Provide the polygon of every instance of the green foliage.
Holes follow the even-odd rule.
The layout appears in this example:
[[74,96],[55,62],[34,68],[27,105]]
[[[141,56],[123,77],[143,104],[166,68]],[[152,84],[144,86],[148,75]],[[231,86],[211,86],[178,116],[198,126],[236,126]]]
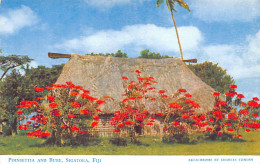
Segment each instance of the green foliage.
[[140,53],[140,56],[137,57],[140,58],[155,59],[168,58],[172,58],[170,56],[166,55],[161,55],[161,54],[157,52],[158,53],[152,52],[150,52],[149,49],[144,49],[146,50],[142,50]]
[[19,66],[21,66],[32,61],[32,59],[31,59],[27,56],[13,55],[10,55],[6,56],[0,56],[0,70],[2,70],[4,72],[0,78],[1,81],[3,78],[9,70]]
[[[168,8],[168,9],[170,12],[173,11],[177,12],[174,7],[175,3],[177,2],[180,6],[184,8],[190,12],[190,10],[188,4],[183,0],[166,0],[166,4]],[[164,0],[157,0],[157,4],[156,2],[157,7],[160,7],[164,2]]]
[[[13,70],[3,81],[0,88],[1,94],[0,98],[1,100],[0,108],[4,109],[4,111],[8,118],[9,127],[11,128],[12,132],[17,134],[17,127],[16,106],[21,99],[23,95],[23,89],[21,83],[22,79],[22,75],[18,72],[19,71]],[[7,130],[8,132],[11,130]]]
[[211,62],[204,61],[206,62],[202,63],[201,63],[193,65],[188,65],[188,66],[197,76],[201,78],[202,82],[203,81],[210,86],[215,90],[218,92],[223,93],[227,92],[229,90],[229,86],[235,83],[234,79],[229,75],[227,75],[226,70],[226,69],[223,70],[218,64],[214,64]]
[[31,100],[36,97],[35,96],[34,87],[37,86],[39,87],[48,86],[51,84],[55,83],[59,76],[61,72],[64,65],[65,64],[60,64],[62,65],[54,65],[50,68],[43,66],[39,66],[36,68],[29,68],[25,69],[25,75],[23,78],[23,86],[24,94],[23,96],[24,100]]
[[6,131],[8,136],[12,130],[12,133],[17,133],[17,120],[16,113],[17,109],[16,107],[19,103],[19,102],[23,100],[27,100],[35,98],[34,86],[46,86],[52,84],[50,83],[55,83],[64,65],[55,65],[51,68],[48,68],[43,66],[39,66],[36,68],[31,68],[31,70],[28,66],[25,70],[25,74],[23,77],[21,74],[18,70],[14,70],[9,74],[7,74],[5,78],[0,82],[0,112],[4,114],[3,118],[8,118],[8,123]]
[[100,53],[96,54],[92,52],[93,53],[87,54],[85,55],[98,56],[107,56],[105,57],[109,56],[116,57],[121,57],[128,58],[127,54],[122,52],[123,51],[119,50],[115,53],[105,53],[107,54]]

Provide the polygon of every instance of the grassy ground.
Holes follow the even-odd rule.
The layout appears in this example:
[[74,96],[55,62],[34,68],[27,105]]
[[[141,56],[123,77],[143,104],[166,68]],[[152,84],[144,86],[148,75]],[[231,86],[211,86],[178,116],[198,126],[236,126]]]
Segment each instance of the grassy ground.
[[162,143],[160,137],[144,137],[139,139],[145,144],[141,145],[128,144],[128,146],[115,146],[110,144],[108,138],[102,138],[100,143],[96,145],[88,146],[67,147],[47,146],[41,144],[45,141],[42,139],[32,139],[25,136],[0,137],[0,154],[3,155],[260,155],[260,132],[259,131],[255,132],[251,132],[243,135],[243,139],[247,142],[224,142],[216,141],[200,143],[192,145],[186,144],[168,144]]

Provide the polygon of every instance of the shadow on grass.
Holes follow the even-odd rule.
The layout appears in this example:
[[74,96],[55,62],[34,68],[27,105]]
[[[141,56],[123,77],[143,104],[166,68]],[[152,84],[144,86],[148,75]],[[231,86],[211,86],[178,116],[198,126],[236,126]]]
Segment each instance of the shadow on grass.
[[0,146],[7,146],[7,144],[0,142]]

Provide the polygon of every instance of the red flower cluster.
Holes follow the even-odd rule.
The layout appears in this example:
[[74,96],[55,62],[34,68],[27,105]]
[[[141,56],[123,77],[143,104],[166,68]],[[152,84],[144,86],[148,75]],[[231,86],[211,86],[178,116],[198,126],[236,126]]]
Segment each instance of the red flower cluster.
[[43,92],[44,90],[44,88],[40,87],[34,87],[34,90],[37,92]]
[[42,132],[39,128],[38,130],[31,132],[30,131],[27,135],[28,137],[32,137],[45,138],[46,138],[50,136],[52,134],[48,132]]

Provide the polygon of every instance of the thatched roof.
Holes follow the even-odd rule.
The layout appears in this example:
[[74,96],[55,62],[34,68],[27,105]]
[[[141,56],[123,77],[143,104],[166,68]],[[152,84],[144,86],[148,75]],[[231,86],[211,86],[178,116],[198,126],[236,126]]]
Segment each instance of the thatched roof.
[[[70,81],[77,85],[81,85],[85,89],[90,90],[90,95],[99,98],[103,96],[110,96],[117,100],[122,100],[122,94],[124,94],[124,90],[121,77],[125,76],[129,78],[129,80],[136,80],[136,75],[135,70],[139,69],[142,73],[142,76],[150,76],[154,77],[155,81],[158,82],[155,86],[157,90],[166,90],[168,95],[176,92],[179,88],[183,88],[193,95],[192,99],[199,103],[201,107],[200,111],[205,112],[213,109],[212,108],[214,103],[214,98],[211,94],[215,91],[211,87],[206,84],[189,69],[181,59],[177,58],[155,59],[126,58],[81,55],[71,55],[70,59],[63,69],[56,83],[61,85],[67,81]],[[111,110],[117,110],[116,108]]]

